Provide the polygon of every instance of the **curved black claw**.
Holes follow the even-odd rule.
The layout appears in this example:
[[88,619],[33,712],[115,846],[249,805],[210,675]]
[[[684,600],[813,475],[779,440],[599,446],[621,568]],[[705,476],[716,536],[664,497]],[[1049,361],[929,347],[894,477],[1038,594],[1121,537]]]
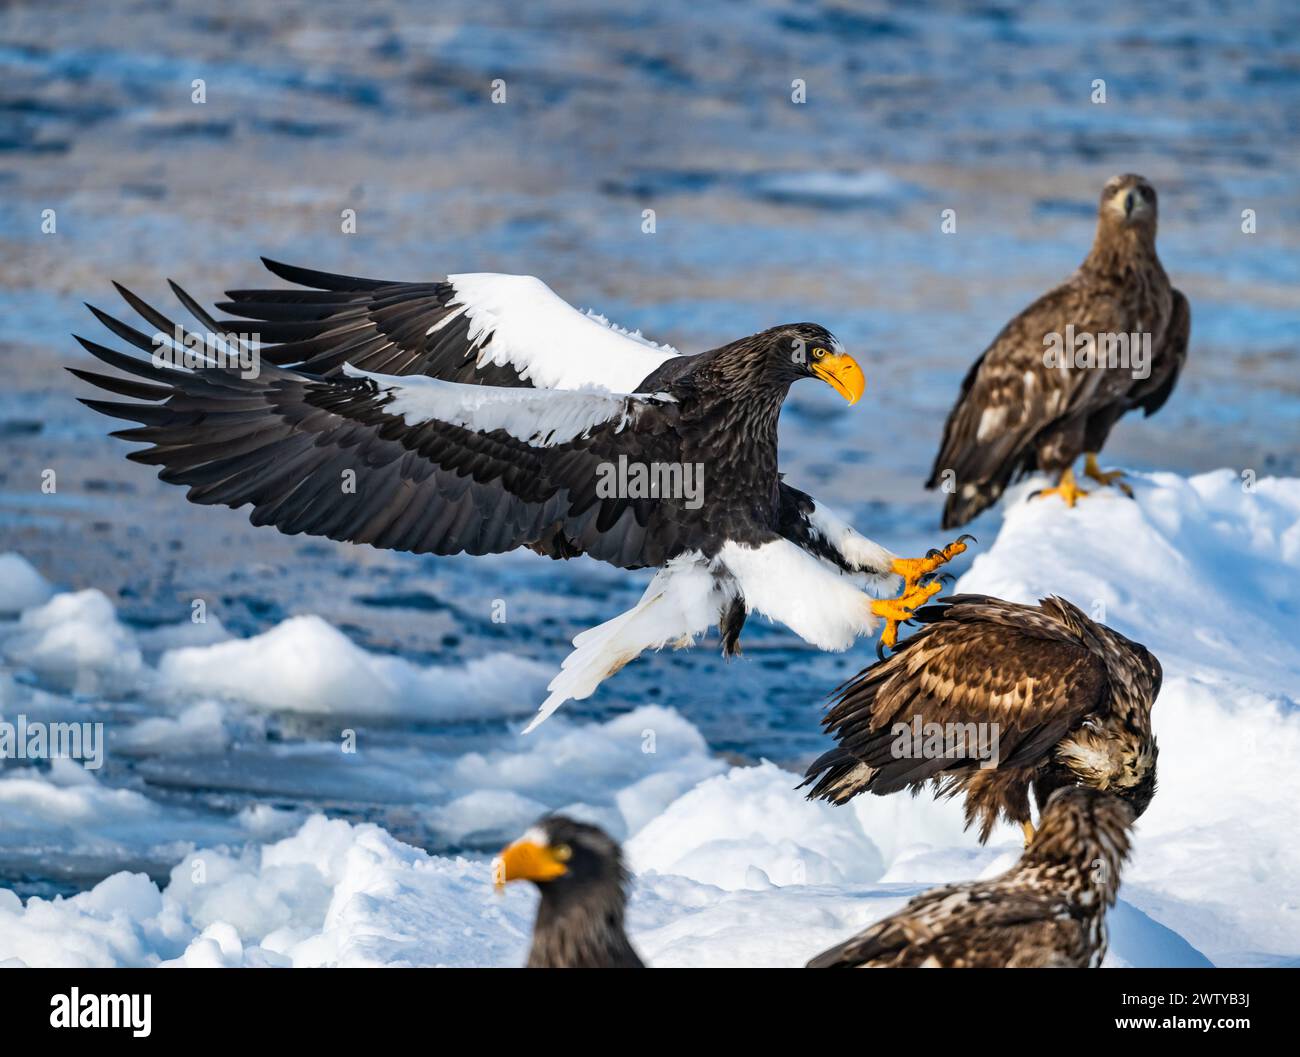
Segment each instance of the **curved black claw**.
[[931,547],[926,554],[926,558],[931,559],[939,558],[941,559],[945,557],[944,553],[938,549]]
[[971,534],[967,533],[960,536],[958,538],[955,542],[961,543],[970,540],[971,542],[978,543],[978,539]]
[[883,662],[886,658],[884,650],[885,650],[883,642],[878,639],[876,645],[876,653],[879,661]]
[[955,577],[950,573],[945,573],[939,574],[938,579],[941,582],[949,584],[955,584]]

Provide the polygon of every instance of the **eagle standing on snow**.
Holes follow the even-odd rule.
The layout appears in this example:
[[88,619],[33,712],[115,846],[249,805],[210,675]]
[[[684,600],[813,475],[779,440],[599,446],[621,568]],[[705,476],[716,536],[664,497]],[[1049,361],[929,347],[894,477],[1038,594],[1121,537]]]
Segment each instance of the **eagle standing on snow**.
[[1128,804],[1098,790],[1070,788],[1056,791],[1043,814],[1041,827],[1015,867],[991,880],[935,888],[911,900],[902,910],[880,921],[858,935],[809,961],[808,968],[1097,968],[1108,949],[1105,913],[1116,901],[1122,863],[1127,858],[1133,814]]
[[953,595],[915,612],[915,620],[923,626],[887,659],[863,671],[840,689],[823,723],[839,743],[810,766],[805,784],[816,782],[808,797],[842,804],[863,791],[883,795],[932,783],[940,796],[963,793],[967,826],[979,820],[981,841],[986,841],[999,816],[1021,825],[1031,840],[1030,786],[1040,811],[1057,788],[1079,784],[1117,794],[1141,816],[1155,794],[1157,749],[1149,715],[1162,683],[1161,664],[1143,646],[1092,620],[1071,603],[1053,596],[1032,607],[981,595]]
[[623,863],[620,846],[601,829],[559,815],[545,818],[501,852],[493,864],[494,881],[499,887],[513,880],[533,881],[541,893],[530,952],[526,964],[527,968],[644,968],[643,963],[625,933],[624,920],[630,876]]
[[1126,412],[1140,408],[1149,416],[1158,410],[1171,394],[1186,357],[1191,315],[1186,297],[1171,286],[1156,252],[1157,193],[1141,175],[1114,176],[1102,190],[1096,236],[1088,257],[1069,280],[1039,298],[1006,326],[965,376],[959,398],[949,414],[927,488],[942,487],[947,494],[942,519],[943,529],[962,526],[995,502],[1011,482],[1034,471],[1059,475],[1058,485],[1037,494],[1058,495],[1071,507],[1084,492],[1075,483],[1072,466],[1080,454],[1085,455],[1085,475],[1103,484],[1117,483],[1130,496],[1121,471],[1102,472],[1095,460],[1113,426]]
[[[252,508],[252,524],[417,553],[500,553],[524,546],[555,559],[586,555],[622,567],[660,569],[635,608],[580,635],[529,730],[566,700],[587,698],[600,682],[647,649],[684,644],[718,624],[726,654],[735,653],[746,614],[757,609],[822,649],[842,650],[886,620],[882,643],[894,645],[898,624],[940,589],[933,570],[966,548],[960,540],[923,558],[901,560],[780,479],[777,467],[777,419],[790,384],[802,378],[820,378],[853,404],[866,388],[862,370],[823,327],[809,323],[780,326],[703,353],[685,356],[570,307],[535,277],[469,273],[430,283],[383,282],[305,270],[267,262],[274,274],[308,289],[235,291],[218,308],[255,322],[217,321],[173,282],[171,289],[208,334],[191,334],[121,286],[118,291],[154,332],[144,333],[92,307],[97,318],[119,338],[150,356],[140,359],[77,337],[90,354],[136,379],[73,370],[77,376],[129,401],[84,400],[97,411],[140,424],[113,436],[150,445],[127,458],[161,467],[161,480],[187,486],[191,502]],[[613,468],[695,470],[692,493],[610,487]],[[894,575],[905,579],[898,599],[873,600],[861,588]]]

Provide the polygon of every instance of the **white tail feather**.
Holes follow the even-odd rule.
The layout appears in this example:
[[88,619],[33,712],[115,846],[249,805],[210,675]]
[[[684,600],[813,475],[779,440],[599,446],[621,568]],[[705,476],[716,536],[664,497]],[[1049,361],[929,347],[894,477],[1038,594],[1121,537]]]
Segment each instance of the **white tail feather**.
[[732,582],[713,577],[707,565],[694,556],[674,559],[654,577],[636,606],[614,618],[580,634],[572,641],[576,649],[565,658],[560,671],[547,688],[551,692],[522,733],[531,732],[568,700],[581,700],[590,696],[601,682],[648,649],[659,649],[670,643],[685,645],[717,622],[724,605],[735,594]]

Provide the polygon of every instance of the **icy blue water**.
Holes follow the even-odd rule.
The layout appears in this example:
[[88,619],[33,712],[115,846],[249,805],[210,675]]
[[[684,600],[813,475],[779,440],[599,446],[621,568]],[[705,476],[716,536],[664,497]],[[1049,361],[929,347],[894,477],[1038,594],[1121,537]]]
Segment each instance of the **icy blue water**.
[[[455,1],[427,4],[151,4],[128,16],[51,4],[0,13],[0,350],[8,381],[0,400],[0,550],[18,549],[61,586],[103,588],[137,627],[183,618],[196,593],[212,595],[228,629],[248,636],[298,612],[320,612],[367,648],[443,663],[505,648],[558,666],[569,637],[632,603],[642,579],[582,562],[562,566],[528,556],[475,561],[382,556],[250,530],[239,513],[196,509],[123,458],[60,367],[83,358],[67,335],[95,331],[80,302],[114,303],[110,277],[161,298],[170,275],[203,299],[263,281],[258,254],[354,273],[409,279],[479,269],[538,273],[566,298],[689,350],[789,319],[828,324],[865,363],[870,389],[851,413],[831,393],[796,388],[783,419],[783,459],[792,480],[846,510],[860,528],[901,552],[936,544],[937,502],[920,487],[961,375],[1006,318],[1079,263],[1091,239],[1096,192],[1113,171],[1140,170],[1161,190],[1161,257],[1194,306],[1191,361],[1178,394],[1155,420],[1124,423],[1107,453],[1116,463],[1192,471],[1222,466],[1294,473],[1300,460],[1300,251],[1296,145],[1300,128],[1300,23],[1293,3],[978,4],[660,3],[630,9],[586,1],[523,5]],[[871,656],[827,657],[753,621],[745,660],[724,666],[711,645],[634,664],[572,714],[599,718],[651,700],[674,705],[702,730],[716,752],[796,763],[818,749],[817,705],[825,691]],[[239,735],[223,758],[113,763],[110,779],[217,815],[252,802],[311,805],[386,821],[397,833],[436,846],[438,833],[389,812],[414,794],[361,790],[323,766],[289,772],[265,743],[311,744],[313,724],[278,720]],[[468,719],[460,724],[385,724],[374,736],[429,751],[510,737],[508,724]],[[10,873],[39,888],[53,851],[39,848]],[[44,468],[61,471],[57,496],[39,493]],[[508,598],[513,618],[493,624],[493,599]],[[340,234],[341,210],[357,210],[357,234]],[[939,233],[942,209],[957,211],[957,234]],[[1257,233],[1241,233],[1242,209],[1256,211]],[[56,210],[57,233],[41,233],[44,209]],[[643,209],[656,210],[655,234],[641,232]],[[508,87],[504,105],[489,99],[495,78]],[[791,102],[793,80],[806,83],[807,103]],[[206,102],[191,102],[193,79],[205,80]],[[1096,79],[1106,81],[1106,103],[1090,101]]]

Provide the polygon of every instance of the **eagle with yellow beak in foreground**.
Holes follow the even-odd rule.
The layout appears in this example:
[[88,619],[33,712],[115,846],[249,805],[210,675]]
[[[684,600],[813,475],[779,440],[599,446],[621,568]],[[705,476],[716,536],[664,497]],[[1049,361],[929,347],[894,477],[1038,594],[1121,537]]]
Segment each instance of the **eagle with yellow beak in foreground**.
[[992,879],[931,889],[910,901],[902,910],[876,923],[858,935],[809,961],[808,968],[1095,968],[1101,965],[1107,948],[1106,911],[1114,905],[1120,884],[1120,869],[1129,852],[1133,812],[1126,802],[1098,790],[1069,786],[1054,792],[1042,817],[1040,828],[1014,868]]
[[[587,698],[602,680],[648,649],[685,645],[717,625],[726,655],[738,652],[741,627],[752,610],[781,622],[817,648],[842,651],[885,621],[882,643],[893,646],[899,623],[940,589],[934,570],[966,548],[961,540],[918,559],[900,559],[780,479],[777,446],[777,420],[790,385],[804,378],[821,380],[853,405],[865,391],[864,372],[824,327],[811,323],[784,324],[698,354],[684,355],[572,308],[534,277],[479,273],[419,284],[354,278],[266,263],[298,289],[232,291],[218,308],[245,318],[218,321],[176,284],[171,288],[199,326],[185,329],[123,287],[118,290],[146,325],[142,331],[92,307],[99,322],[144,358],[78,338],[86,350],[127,377],[74,369],[76,376],[125,400],[85,400],[92,409],[137,424],[113,435],[143,445],[127,458],[159,467],[161,480],[187,487],[191,502],[250,508],[253,524],[415,553],[499,553],[523,547],[556,559],[585,555],[626,569],[658,569],[636,607],[580,635],[529,730],[567,700]],[[863,592],[897,576],[905,581],[899,598],[880,600]]]
[[643,963],[625,934],[624,917],[630,876],[623,864],[619,845],[600,828],[560,816],[550,816],[537,823],[521,838],[504,849],[493,863],[493,878],[498,887],[515,880],[532,881],[541,893],[527,968],[644,968]]

